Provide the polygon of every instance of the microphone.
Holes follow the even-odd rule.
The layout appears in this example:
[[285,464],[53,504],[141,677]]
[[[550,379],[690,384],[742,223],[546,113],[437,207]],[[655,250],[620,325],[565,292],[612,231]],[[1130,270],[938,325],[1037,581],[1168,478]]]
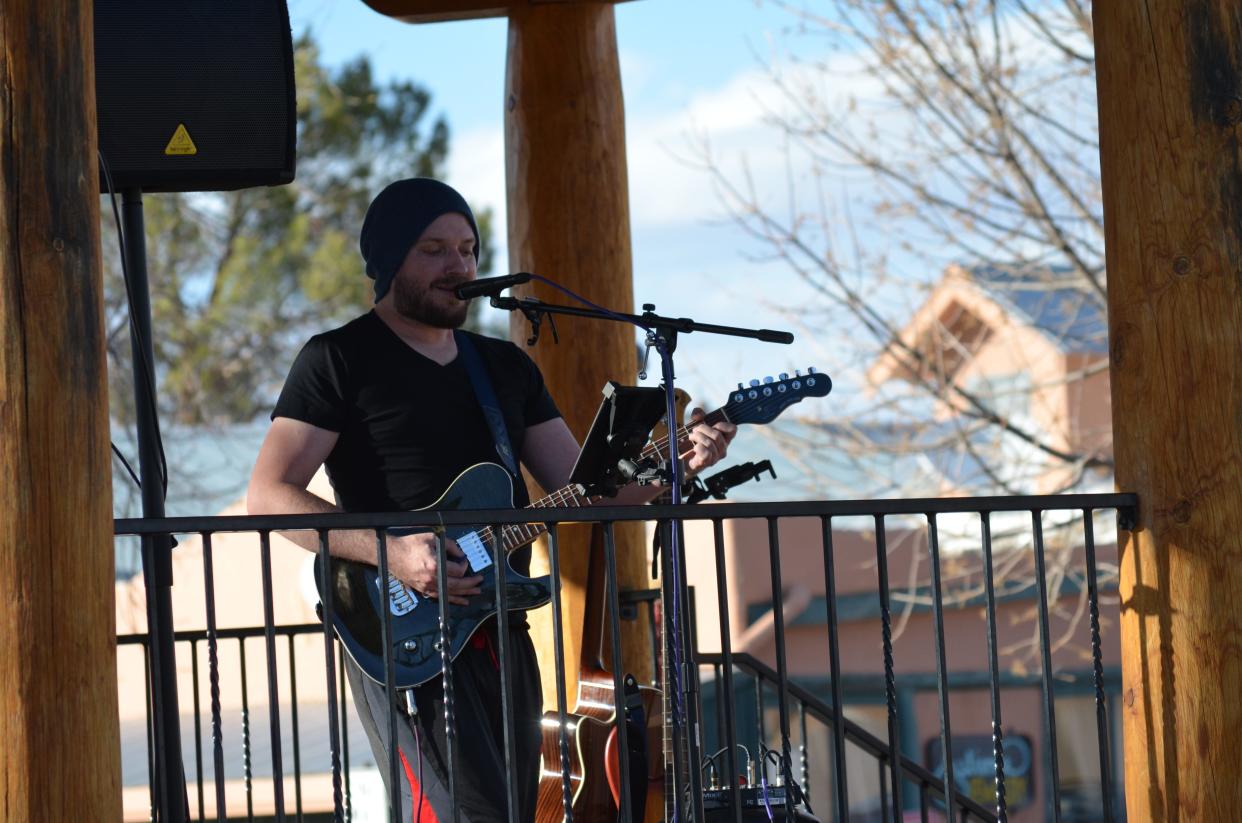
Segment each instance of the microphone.
[[467,300],[481,296],[496,297],[502,291],[512,286],[529,282],[532,277],[530,273],[520,272],[511,275],[479,279],[465,283],[455,288],[454,293],[461,300]]

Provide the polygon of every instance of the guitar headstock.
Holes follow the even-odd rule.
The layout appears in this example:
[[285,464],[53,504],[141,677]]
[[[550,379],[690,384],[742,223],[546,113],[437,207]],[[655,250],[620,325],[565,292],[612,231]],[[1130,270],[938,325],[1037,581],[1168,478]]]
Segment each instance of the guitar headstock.
[[794,376],[783,373],[775,380],[769,376],[761,380],[751,380],[749,386],[740,385],[729,395],[729,400],[721,409],[734,424],[751,423],[768,423],[780,415],[785,409],[807,397],[824,397],[831,391],[832,383],[830,378],[810,367],[805,375],[796,370]]

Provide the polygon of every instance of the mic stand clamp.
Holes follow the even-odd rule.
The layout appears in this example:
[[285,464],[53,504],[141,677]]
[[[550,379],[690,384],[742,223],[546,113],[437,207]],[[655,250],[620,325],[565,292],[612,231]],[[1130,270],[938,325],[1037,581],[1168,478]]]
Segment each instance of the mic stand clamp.
[[634,461],[623,458],[618,464],[618,472],[627,483],[632,482],[644,486],[657,482],[667,482],[670,473],[667,461],[658,461],[644,460]]
[[527,340],[527,346],[534,346],[538,341],[540,335],[542,320],[547,317],[552,332],[554,343],[559,344],[559,336],[556,329],[554,318],[549,312],[542,308],[541,303],[537,298],[528,298],[519,301],[512,298],[504,298],[497,296],[492,296],[489,301],[491,306],[509,311],[518,310],[525,316],[531,326],[531,333]]

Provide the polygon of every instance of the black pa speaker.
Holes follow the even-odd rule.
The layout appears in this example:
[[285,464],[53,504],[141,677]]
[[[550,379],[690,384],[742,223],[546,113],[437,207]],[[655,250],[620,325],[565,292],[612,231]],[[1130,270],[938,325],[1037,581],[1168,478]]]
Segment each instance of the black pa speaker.
[[[98,141],[115,189],[136,187],[149,192],[228,190],[292,182],[295,168],[296,114],[290,24],[285,0],[94,0],[96,92]],[[101,192],[108,189],[101,167]]]

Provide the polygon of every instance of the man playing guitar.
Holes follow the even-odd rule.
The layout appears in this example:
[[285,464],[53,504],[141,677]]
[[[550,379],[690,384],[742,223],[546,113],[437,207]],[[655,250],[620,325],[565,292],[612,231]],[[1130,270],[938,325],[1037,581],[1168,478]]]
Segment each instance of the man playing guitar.
[[[296,358],[279,398],[250,480],[246,503],[251,514],[403,511],[430,506],[468,466],[497,462],[498,445],[458,351],[462,338],[476,350],[493,388],[513,453],[545,490],[565,486],[580,447],[556,407],[533,360],[511,343],[459,331],[469,305],[454,294],[455,287],[476,278],[479,234],[472,212],[458,192],[438,181],[420,178],[398,181],[384,189],[369,206],[359,245],[376,295],[374,309],[343,326],[311,338]],[[494,620],[488,620],[453,663],[457,727],[454,742],[462,769],[455,776],[461,821],[506,821],[503,730]],[[415,716],[399,719],[397,745],[403,773],[400,807],[402,819],[450,820],[442,687],[438,679],[414,688]],[[518,819],[533,820],[540,763],[541,684],[534,651],[522,613],[512,612],[509,625],[520,784]],[[428,533],[387,537],[389,572],[420,596],[465,605],[481,593],[479,577],[455,542],[447,540],[447,592],[437,591],[436,538]],[[356,705],[378,762],[388,763],[387,706],[384,688],[347,657],[347,673]],[[686,469],[695,473],[722,459],[737,427],[722,422],[692,428]],[[376,536],[371,530],[332,531],[328,550],[335,557],[376,566]],[[307,486],[320,465],[325,465],[337,499],[333,504],[307,491]],[[616,503],[642,503],[658,490],[631,486],[623,490]],[[297,531],[286,536],[312,552],[319,548],[316,534]],[[511,567],[525,575],[529,568],[529,548],[513,553]],[[514,483],[514,506],[528,505],[528,494],[519,476]]]

